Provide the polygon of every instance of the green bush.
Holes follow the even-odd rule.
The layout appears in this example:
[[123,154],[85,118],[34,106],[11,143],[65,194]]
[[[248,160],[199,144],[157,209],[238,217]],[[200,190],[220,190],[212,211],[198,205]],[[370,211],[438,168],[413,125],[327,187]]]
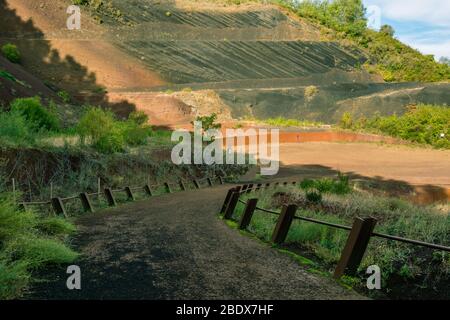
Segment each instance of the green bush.
[[378,115],[369,119],[361,118],[356,121],[352,121],[348,123],[341,122],[341,126],[347,129],[360,130],[364,130],[375,133],[380,133],[388,135],[417,143],[430,145],[439,148],[450,148],[450,108],[446,106],[421,105],[410,108],[404,115],[400,116],[395,115],[383,117]]
[[36,137],[35,126],[30,123],[20,112],[14,111],[9,112],[0,112],[0,141],[4,144],[12,145],[25,146],[34,144]]
[[19,51],[16,45],[9,43],[4,45],[3,45],[1,49],[3,56],[11,62],[16,63],[20,63],[21,61],[21,56]]
[[48,131],[58,131],[60,128],[58,118],[55,114],[46,109],[42,106],[40,98],[36,97],[32,98],[19,98],[12,101],[10,107],[12,113],[16,112],[22,114],[27,120],[31,126],[34,126],[35,131],[45,130]]
[[151,132],[150,127],[144,124],[148,121],[147,116],[141,113],[133,113],[127,121],[117,121],[112,112],[100,108],[90,107],[83,115],[77,127],[77,131],[81,138],[81,140],[84,144],[88,138],[92,146],[98,151],[102,153],[112,153],[124,151],[126,146],[137,146],[146,144]]

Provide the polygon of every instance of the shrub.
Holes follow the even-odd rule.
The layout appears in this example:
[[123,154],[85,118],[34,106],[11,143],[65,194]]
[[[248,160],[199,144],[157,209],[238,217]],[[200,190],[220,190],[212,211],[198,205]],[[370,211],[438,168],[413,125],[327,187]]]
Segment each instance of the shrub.
[[48,110],[43,107],[41,103],[40,98],[36,97],[32,98],[19,98],[12,101],[10,106],[11,112],[17,112],[23,115],[30,123],[33,127],[34,125],[35,131],[45,130],[50,131],[58,131],[60,127],[59,126],[59,122],[57,116]]
[[88,107],[79,122],[77,127],[77,131],[80,135],[82,142],[84,143],[86,138],[91,138],[91,142],[94,144],[102,137],[109,134],[113,129],[115,120],[112,112],[100,108],[92,107]]
[[33,144],[35,141],[36,136],[34,132],[34,126],[20,113],[16,111],[11,111],[9,112],[0,112],[0,140],[4,143],[15,145],[23,146]]
[[21,61],[21,56],[19,51],[16,45],[9,43],[4,45],[3,45],[1,49],[3,56],[11,62],[16,63],[20,63]]
[[124,152],[126,142],[124,138],[123,132],[116,127],[115,127],[106,134],[103,135],[93,142],[93,147],[99,152],[107,154],[111,153]]
[[86,143],[86,138],[89,138],[92,146],[98,151],[102,153],[112,153],[124,151],[126,146],[137,146],[146,144],[151,132],[151,128],[144,123],[148,122],[148,116],[141,112],[132,113],[127,121],[116,121],[113,112],[99,108],[91,107],[84,113],[77,127],[77,131],[81,138],[82,143]]

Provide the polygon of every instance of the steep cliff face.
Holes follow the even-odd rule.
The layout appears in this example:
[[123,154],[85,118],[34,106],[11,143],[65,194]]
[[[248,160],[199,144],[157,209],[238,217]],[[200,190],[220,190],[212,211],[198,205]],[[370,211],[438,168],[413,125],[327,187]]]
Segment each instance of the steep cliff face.
[[[105,105],[124,115],[135,109],[145,110],[156,125],[176,125],[188,123],[197,115],[202,115],[214,110],[225,113],[226,118],[283,116],[335,122],[345,110],[368,115],[376,111],[386,114],[403,112],[405,105],[413,103],[450,103],[448,85],[386,84],[377,76],[366,73],[360,67],[369,57],[363,52],[354,47],[331,41],[324,36],[319,28],[304,21],[273,5],[253,4],[236,6],[201,1],[93,0],[86,6],[82,6],[82,29],[75,32],[65,29],[66,9],[71,0],[42,1],[38,3],[22,0],[0,0],[3,18],[0,44],[13,39],[19,46],[24,55],[23,66],[40,79],[68,91],[81,102]],[[214,90],[217,97],[211,101],[214,106],[205,106],[204,90]],[[315,86],[315,96],[305,96],[305,88]],[[178,91],[192,94],[171,94]]]

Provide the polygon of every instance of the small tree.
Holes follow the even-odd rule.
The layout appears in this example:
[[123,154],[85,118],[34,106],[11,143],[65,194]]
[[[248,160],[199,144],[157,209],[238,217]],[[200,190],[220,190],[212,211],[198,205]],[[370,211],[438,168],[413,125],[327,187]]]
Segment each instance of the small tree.
[[380,33],[387,35],[391,37],[393,37],[395,35],[395,31],[393,27],[389,25],[383,25],[380,29]]
[[217,115],[218,114],[214,113],[209,116],[200,116],[196,118],[196,121],[201,122],[204,131],[207,131],[211,129],[219,129],[222,127],[220,123],[216,123],[217,119]]

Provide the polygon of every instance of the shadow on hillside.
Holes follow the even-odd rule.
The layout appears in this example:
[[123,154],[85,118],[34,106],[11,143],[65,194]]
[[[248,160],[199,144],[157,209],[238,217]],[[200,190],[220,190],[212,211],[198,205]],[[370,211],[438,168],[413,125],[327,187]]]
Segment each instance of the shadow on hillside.
[[12,43],[17,45],[23,56],[22,66],[29,72],[40,79],[44,81],[49,88],[56,92],[62,89],[68,91],[76,102],[101,106],[112,110],[121,117],[125,117],[131,112],[135,110],[135,105],[125,100],[115,103],[109,101],[105,91],[97,82],[96,76],[93,72],[89,72],[86,67],[77,62],[73,57],[69,56],[62,58],[58,50],[51,47],[50,41],[46,40],[43,32],[36,27],[31,19],[24,21],[17,15],[16,10],[9,8],[8,3],[4,0],[0,0],[0,45],[7,43]]
[[[450,201],[450,189],[433,185],[424,185],[416,186],[404,181],[383,178],[379,176],[371,177],[364,176],[354,172],[341,172],[355,182],[359,189],[365,190],[377,195],[405,198],[419,204],[429,204],[439,202]],[[287,166],[281,165],[279,173],[274,178],[285,178],[301,180],[307,178],[318,178],[323,177],[336,178],[340,172],[330,167],[319,165],[293,165]]]

